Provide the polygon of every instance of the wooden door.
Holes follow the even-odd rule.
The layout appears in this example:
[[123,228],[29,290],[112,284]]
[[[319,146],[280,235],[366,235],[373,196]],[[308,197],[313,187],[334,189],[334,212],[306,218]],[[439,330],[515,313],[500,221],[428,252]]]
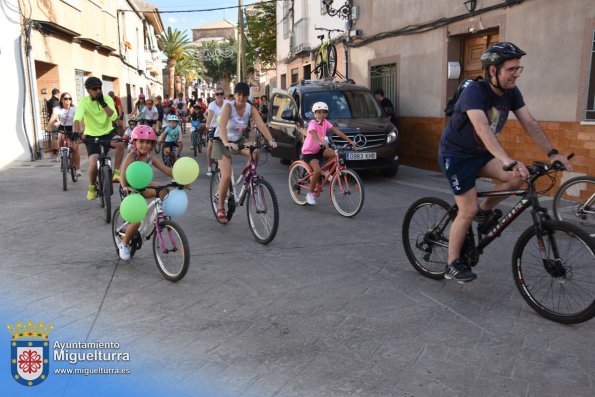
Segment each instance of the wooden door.
[[479,76],[483,76],[483,69],[480,60],[481,54],[490,46],[498,42],[499,38],[498,32],[493,32],[480,35],[474,35],[464,39],[463,42],[463,58],[462,62],[463,66],[463,70],[461,78],[461,81]]

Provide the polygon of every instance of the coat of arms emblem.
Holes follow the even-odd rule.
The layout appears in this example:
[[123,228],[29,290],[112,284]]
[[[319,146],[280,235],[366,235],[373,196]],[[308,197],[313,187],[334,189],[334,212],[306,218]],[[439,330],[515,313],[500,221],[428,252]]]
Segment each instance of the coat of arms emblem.
[[18,321],[14,326],[8,323],[8,330],[12,334],[11,343],[11,371],[13,379],[19,383],[26,386],[36,386],[45,380],[49,373],[49,333],[53,328],[52,324],[47,325],[42,322],[36,324],[29,320],[24,324]]

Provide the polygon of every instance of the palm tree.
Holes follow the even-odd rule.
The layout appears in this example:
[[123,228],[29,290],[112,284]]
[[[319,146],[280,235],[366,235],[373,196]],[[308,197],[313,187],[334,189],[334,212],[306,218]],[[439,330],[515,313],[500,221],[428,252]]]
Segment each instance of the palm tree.
[[[188,49],[185,53],[184,57],[176,63],[176,77],[180,77],[188,83],[196,80],[203,77],[204,69],[201,62],[198,57],[195,49]],[[183,85],[183,89],[185,88]]]
[[176,64],[183,59],[187,51],[190,41],[185,33],[177,29],[172,30],[169,26],[167,31],[158,38],[162,46],[164,52],[167,57],[167,67],[169,75],[169,91],[168,93],[170,97],[175,97],[174,87],[176,71]]

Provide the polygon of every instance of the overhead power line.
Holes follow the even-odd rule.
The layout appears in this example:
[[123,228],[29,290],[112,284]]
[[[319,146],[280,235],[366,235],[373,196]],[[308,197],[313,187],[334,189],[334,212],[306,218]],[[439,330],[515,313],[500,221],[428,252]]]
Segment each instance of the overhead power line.
[[[206,9],[184,10],[176,10],[178,11],[168,10],[170,11],[160,10],[156,11],[156,13],[160,14],[183,13],[189,13],[206,12],[217,11],[240,8],[239,4],[234,6],[222,7]],[[274,3],[279,2],[285,0],[268,0],[265,1],[254,3],[242,6],[242,8],[246,8],[260,4]],[[134,12],[136,11],[130,10],[119,10],[125,12]]]

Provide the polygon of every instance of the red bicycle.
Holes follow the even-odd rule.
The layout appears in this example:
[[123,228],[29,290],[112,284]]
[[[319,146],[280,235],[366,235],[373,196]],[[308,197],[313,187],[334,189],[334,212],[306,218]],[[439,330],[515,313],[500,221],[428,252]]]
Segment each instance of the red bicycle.
[[[315,186],[314,192],[318,198],[322,192],[327,181],[330,185],[329,194],[335,208],[342,216],[349,217],[353,217],[360,211],[363,206],[365,194],[361,179],[356,172],[346,167],[343,160],[348,152],[347,148],[351,146],[347,144],[341,147],[331,146],[335,153],[335,157],[324,164],[321,168],[322,176]],[[290,194],[294,201],[299,205],[304,205],[307,203],[306,196],[309,191],[310,182],[313,171],[309,164],[303,160],[299,160],[291,163],[288,182]]]

